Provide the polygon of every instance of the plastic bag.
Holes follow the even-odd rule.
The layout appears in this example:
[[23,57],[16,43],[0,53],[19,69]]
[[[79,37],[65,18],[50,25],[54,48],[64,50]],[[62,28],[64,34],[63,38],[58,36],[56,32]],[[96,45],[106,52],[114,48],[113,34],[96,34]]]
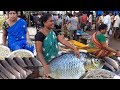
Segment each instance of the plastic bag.
[[77,30],[76,33],[76,35],[83,35],[84,32],[81,30]]

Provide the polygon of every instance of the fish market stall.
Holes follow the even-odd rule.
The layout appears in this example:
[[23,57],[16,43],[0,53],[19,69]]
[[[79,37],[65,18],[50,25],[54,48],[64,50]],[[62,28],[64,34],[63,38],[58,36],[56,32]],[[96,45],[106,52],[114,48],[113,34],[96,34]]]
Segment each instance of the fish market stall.
[[[76,41],[72,41],[72,44],[77,46],[80,52],[80,58],[77,58],[71,50],[71,49],[66,48],[65,46],[60,43],[59,44],[60,51],[58,56],[52,59],[51,63],[50,61],[49,64],[50,68],[48,69],[50,70],[49,75],[51,78],[52,79],[107,79],[111,78],[115,79],[119,79],[120,77],[114,73],[107,70],[103,70],[102,68],[104,64],[103,63],[101,59],[97,58],[96,58],[87,51],[91,51],[86,47],[89,47],[81,43],[80,44],[75,42]],[[6,50],[6,52],[4,52],[8,55],[4,55],[0,53],[0,56],[4,56],[2,60],[1,58],[0,65],[0,79],[42,79],[42,65],[39,60],[36,59],[38,58],[35,58],[34,54],[30,52],[27,50],[22,49],[11,52],[6,46],[0,46],[5,48],[1,49],[4,51]],[[82,48],[87,48],[86,50]]]

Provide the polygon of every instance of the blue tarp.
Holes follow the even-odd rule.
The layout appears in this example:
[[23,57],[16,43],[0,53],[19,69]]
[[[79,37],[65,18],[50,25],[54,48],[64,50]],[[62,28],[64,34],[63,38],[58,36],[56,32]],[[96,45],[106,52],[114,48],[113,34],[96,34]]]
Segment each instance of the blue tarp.
[[[102,15],[104,11],[96,11],[96,16],[98,16]],[[110,11],[108,12],[113,12],[114,15],[118,15],[119,11]]]
[[96,16],[101,16],[103,13],[103,11],[96,11]]
[[111,12],[115,15],[118,15],[119,13],[119,11],[108,11]]

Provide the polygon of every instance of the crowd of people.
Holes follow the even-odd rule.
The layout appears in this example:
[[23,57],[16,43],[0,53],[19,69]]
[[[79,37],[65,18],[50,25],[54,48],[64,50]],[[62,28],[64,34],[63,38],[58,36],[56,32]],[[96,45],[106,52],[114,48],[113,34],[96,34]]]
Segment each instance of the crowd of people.
[[[43,66],[43,74],[44,78],[47,78],[48,76],[49,64],[48,64],[52,59],[53,58],[57,56],[58,54],[59,49],[58,48],[58,42],[59,42],[72,49],[76,56],[79,58],[79,52],[77,48],[71,44],[66,40],[63,38],[65,37],[71,40],[76,40],[77,42],[79,38],[77,34],[77,31],[81,31],[82,32],[80,35],[81,37],[83,32],[94,30],[95,32],[92,37],[89,43],[89,46],[92,47],[100,49],[93,53],[90,53],[100,58],[102,58],[105,60],[105,64],[113,71],[119,71],[119,65],[113,59],[109,58],[112,55],[120,56],[120,51],[115,50],[109,47],[106,42],[106,38],[108,38],[112,36],[117,40],[119,40],[120,38],[120,14],[116,15],[113,14],[106,11],[102,15],[95,17],[91,11],[89,14],[85,12],[81,12],[72,14],[73,13],[68,13],[65,15],[60,14],[42,13],[43,14],[37,13],[33,16],[35,17],[31,17],[31,19],[34,27],[34,25],[35,25],[37,32],[35,36],[35,48],[34,46],[31,42],[29,35],[29,33],[27,27],[27,23],[25,19],[22,19],[22,17],[20,17],[17,11],[8,11],[8,16],[6,20],[3,24],[3,45],[7,45],[9,47],[12,51],[20,49],[26,49],[32,52],[33,52],[36,47],[37,57],[39,59]],[[60,32],[56,31],[60,28]]]

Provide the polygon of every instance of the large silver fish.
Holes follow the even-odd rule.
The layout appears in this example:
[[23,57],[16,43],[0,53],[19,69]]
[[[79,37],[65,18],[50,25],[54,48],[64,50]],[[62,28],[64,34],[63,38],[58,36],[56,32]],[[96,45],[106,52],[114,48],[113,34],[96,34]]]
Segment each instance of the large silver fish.
[[80,59],[84,62],[84,66],[87,72],[88,71],[89,71],[102,68],[104,64],[103,65],[103,60],[99,58],[97,58],[94,56],[88,53],[80,53],[81,58]]
[[[102,64],[101,59],[96,59],[95,57],[88,53],[85,53],[81,52],[80,54],[80,58],[78,58],[72,53],[65,53],[55,58],[49,63],[50,67],[50,77],[57,79],[78,79],[86,72],[84,71],[89,71],[90,69],[93,70],[98,68],[102,68]],[[90,64],[91,66],[95,66],[94,67],[90,67],[89,69]]]
[[55,58],[49,63],[50,69],[50,71],[49,76],[55,79],[78,79],[85,73],[85,69],[82,61],[78,58],[72,53],[67,53],[63,54]]

